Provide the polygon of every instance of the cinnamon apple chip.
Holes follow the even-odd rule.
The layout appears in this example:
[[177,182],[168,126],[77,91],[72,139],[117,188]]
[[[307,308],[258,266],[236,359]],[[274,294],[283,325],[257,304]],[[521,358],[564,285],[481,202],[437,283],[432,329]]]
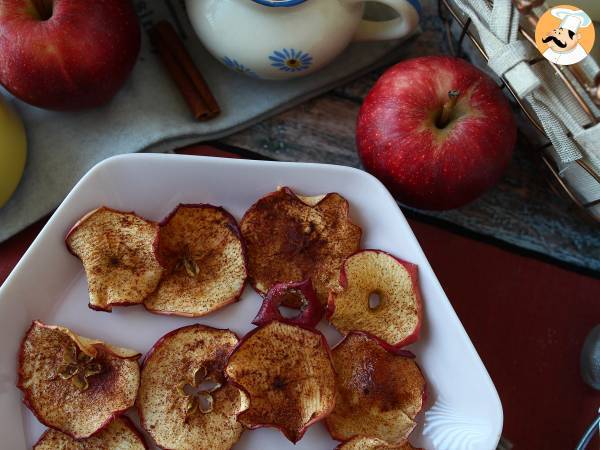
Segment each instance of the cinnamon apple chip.
[[[348,202],[336,192],[316,197],[300,197],[289,189],[284,187],[258,200],[245,214],[241,223],[241,231],[248,250],[250,280],[257,291],[263,295],[277,283],[301,281],[310,278],[321,303],[326,304],[328,291],[337,285],[337,275],[344,259],[358,250],[361,237],[361,229],[350,221],[348,215],[349,209]],[[298,308],[300,304],[287,301],[284,305]]]
[[394,354],[387,351],[374,339],[362,333],[351,333],[332,350],[332,358],[336,374],[337,398],[335,408],[326,419],[327,428],[334,439],[344,441],[360,436],[380,439],[388,443],[395,444],[404,441],[416,425],[414,419],[423,407],[426,386],[422,373],[409,352]]
[[273,321],[246,334],[229,359],[225,371],[230,380],[246,392],[250,403],[249,408],[238,415],[238,420],[248,428],[275,427],[281,430],[288,439],[294,443],[301,439],[304,433],[309,426],[325,417],[333,409],[335,402],[335,380],[327,344],[323,335],[316,331],[277,321]]
[[161,448],[207,450],[228,450],[239,440],[244,428],[237,420],[237,415],[248,406],[245,394],[226,380],[223,371],[228,356],[239,340],[232,331],[213,328],[197,324],[174,330],[157,341],[144,360],[138,399],[136,404],[143,427]]
[[415,448],[407,441],[397,444],[390,444],[380,439],[364,437],[356,437],[338,446],[336,450],[421,450]]
[[117,450],[147,450],[148,448],[142,436],[128,417],[123,416],[114,420],[105,428],[94,435],[88,438],[80,440],[76,440],[69,436],[56,430],[50,429],[43,433],[38,442],[34,445],[33,450]]
[[245,251],[235,219],[222,208],[209,205],[180,205],[160,224],[159,241],[159,258],[167,270],[157,290],[147,298],[144,304],[148,310],[156,313],[195,317],[205,315],[236,301],[242,293],[247,275]]
[[139,379],[139,353],[131,350],[110,346],[99,341],[81,337],[62,327],[48,325],[35,321],[31,326],[22,343],[19,356],[18,379],[18,386],[24,393],[24,402],[42,423],[60,431],[76,439],[87,438],[109,424],[112,419],[118,416],[134,404],[138,389]]
[[363,250],[351,256],[344,262],[340,272],[339,281],[340,287],[331,291],[329,296],[327,318],[336,329],[345,335],[352,331],[363,331],[381,340],[383,345],[391,351],[414,342],[418,339],[421,324],[422,306],[420,290],[418,285],[417,266],[397,258],[381,250]]
[[106,207],[102,207],[88,213],[74,225],[67,235],[66,242],[69,250],[82,261],[88,282],[90,308],[110,312],[113,306],[139,304],[152,292],[156,289],[162,274],[162,269],[157,258],[155,248],[158,235],[158,225],[129,212],[121,212]]

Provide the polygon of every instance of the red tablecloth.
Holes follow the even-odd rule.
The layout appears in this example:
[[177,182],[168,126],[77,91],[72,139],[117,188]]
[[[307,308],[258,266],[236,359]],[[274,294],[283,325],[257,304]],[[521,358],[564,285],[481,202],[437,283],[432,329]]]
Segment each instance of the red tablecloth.
[[[573,448],[600,405],[600,393],[586,386],[579,377],[579,354],[585,336],[592,327],[600,322],[600,281],[532,258],[527,257],[414,220],[409,221],[433,268],[492,377],[502,400],[505,418],[504,435],[517,449],[532,450],[536,449],[563,450]],[[1,284],[43,226],[42,220],[0,246],[0,282]],[[240,157],[205,147],[186,149],[186,153]]]

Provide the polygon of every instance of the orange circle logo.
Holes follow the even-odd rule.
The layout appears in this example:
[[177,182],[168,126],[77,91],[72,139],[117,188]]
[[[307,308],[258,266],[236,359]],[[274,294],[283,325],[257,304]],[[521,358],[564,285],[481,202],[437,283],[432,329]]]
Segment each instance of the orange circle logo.
[[582,61],[589,53],[593,46],[595,38],[595,31],[592,21],[585,11],[570,5],[560,5],[550,9],[543,14],[536,27],[535,37],[537,48],[547,60],[559,65],[570,65]]

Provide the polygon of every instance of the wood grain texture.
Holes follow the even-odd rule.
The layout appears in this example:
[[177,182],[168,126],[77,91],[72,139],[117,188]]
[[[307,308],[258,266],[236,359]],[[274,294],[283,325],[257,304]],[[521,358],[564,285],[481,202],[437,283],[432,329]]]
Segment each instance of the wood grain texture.
[[[600,233],[598,227],[584,218],[570,202],[557,196],[549,186],[535,151],[521,139],[509,169],[499,184],[470,205],[447,212],[424,213],[454,224],[584,268],[600,272]],[[380,69],[329,93],[222,140],[226,144],[241,147],[271,158],[284,161],[322,162],[360,167],[354,140],[355,123],[361,101],[384,70]],[[448,53],[441,22],[437,15],[436,0],[425,0],[422,22],[423,34],[406,44],[404,59],[430,54]]]

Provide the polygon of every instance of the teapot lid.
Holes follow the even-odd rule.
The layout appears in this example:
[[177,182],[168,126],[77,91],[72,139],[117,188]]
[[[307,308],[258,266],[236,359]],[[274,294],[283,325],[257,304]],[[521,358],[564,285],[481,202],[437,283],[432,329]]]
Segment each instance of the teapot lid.
[[298,5],[306,1],[307,0],[251,0],[257,3],[265,6],[274,7],[289,7]]

